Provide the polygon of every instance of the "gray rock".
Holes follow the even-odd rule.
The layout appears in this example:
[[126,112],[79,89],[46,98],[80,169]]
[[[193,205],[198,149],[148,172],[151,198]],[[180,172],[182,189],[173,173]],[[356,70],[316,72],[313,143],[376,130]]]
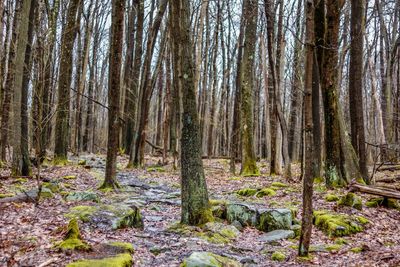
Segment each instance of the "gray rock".
[[270,232],[270,231],[283,229],[284,230],[289,230],[292,225],[292,214],[290,210],[288,209],[264,209],[259,211],[259,221],[257,227],[260,230],[266,232]]
[[262,235],[259,239],[260,241],[264,242],[269,243],[277,241],[284,239],[293,238],[295,237],[295,235],[294,231],[290,230],[276,230],[272,231]]
[[83,206],[72,207],[67,215],[66,213],[66,217],[71,218],[77,218],[95,228],[108,229],[119,229],[129,227],[139,228],[143,228],[143,220],[140,211],[137,207],[133,206],[128,206],[120,204],[115,204],[111,205]]
[[182,266],[189,267],[221,267],[225,266],[234,267],[238,267],[242,265],[236,261],[226,257],[221,256],[208,252],[193,252],[188,258],[184,260]]
[[227,204],[227,219],[231,224],[234,220],[240,222],[242,226],[254,226],[257,224],[257,220],[258,214],[257,210],[249,206],[249,205],[237,203],[231,203]]
[[73,192],[69,193],[66,197],[66,201],[90,201],[99,202],[99,198],[98,196],[95,192],[85,191],[76,191],[78,192]]
[[243,229],[243,228],[242,224],[238,221],[236,220],[232,222],[231,225],[233,226],[240,231],[244,230]]

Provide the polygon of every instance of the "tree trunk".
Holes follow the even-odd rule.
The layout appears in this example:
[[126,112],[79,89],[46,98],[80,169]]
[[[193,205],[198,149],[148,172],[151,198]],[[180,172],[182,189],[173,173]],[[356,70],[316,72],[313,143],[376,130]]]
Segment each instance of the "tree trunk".
[[365,28],[364,8],[365,4],[363,0],[351,0],[351,36],[350,59],[349,82],[349,87],[350,105],[349,105],[351,121],[351,138],[352,144],[359,158],[360,172],[367,183],[369,183],[368,178],[368,174],[366,158],[366,152],[364,120],[363,90],[363,44]]
[[260,172],[256,164],[256,158],[254,150],[253,129],[253,95],[254,85],[253,80],[254,64],[257,28],[258,10],[258,6],[256,0],[247,0],[243,2],[244,8],[243,7],[244,28],[245,29],[244,36],[244,41],[243,56],[241,64],[240,78],[241,84],[241,125],[240,123],[242,142],[242,161],[241,174],[245,176],[259,176]]
[[[312,103],[314,52],[315,43],[314,30],[314,5],[313,0],[308,0],[305,2],[306,24],[306,42],[305,67],[304,100],[304,150],[305,156],[303,180],[303,204],[302,225],[300,238],[299,251],[299,256],[307,256],[309,251],[312,229],[313,212],[312,201],[314,174],[315,154],[313,138],[313,122]],[[316,3],[318,0],[314,0]]]
[[182,204],[181,223],[193,225],[203,224],[213,219],[209,204],[208,195],[203,166],[202,161],[201,140],[198,116],[196,105],[196,97],[194,79],[194,67],[191,53],[192,47],[189,35],[189,0],[174,0],[170,1],[172,12],[172,27],[171,32],[174,39],[180,44],[179,47],[174,47],[174,53],[179,53],[179,62],[175,67],[179,66],[179,73],[180,83],[183,95],[182,99],[183,103],[182,135],[181,142],[181,160]]
[[60,70],[58,90],[58,98],[56,119],[55,134],[57,141],[55,147],[55,161],[61,163],[67,160],[69,130],[70,96],[70,89],[72,77],[73,63],[73,50],[76,34],[76,16],[80,1],[81,0],[71,0],[68,8],[67,23],[63,29],[61,43]]
[[107,156],[105,178],[102,188],[110,188],[114,189],[119,187],[116,178],[116,171],[118,147],[118,139],[120,123],[119,120],[120,90],[122,57],[123,43],[124,20],[125,10],[125,0],[112,0],[112,17],[110,42],[109,65],[109,73],[108,96],[109,103],[108,118],[108,131]]
[[27,129],[28,123],[27,109],[28,101],[28,89],[30,73],[31,46],[33,39],[33,26],[35,11],[35,0],[27,0],[22,3],[21,13],[15,19],[20,20],[17,41],[17,46],[15,64],[15,80],[13,90],[13,152],[12,175],[17,176],[28,176],[30,173],[30,167],[28,147],[28,133]]

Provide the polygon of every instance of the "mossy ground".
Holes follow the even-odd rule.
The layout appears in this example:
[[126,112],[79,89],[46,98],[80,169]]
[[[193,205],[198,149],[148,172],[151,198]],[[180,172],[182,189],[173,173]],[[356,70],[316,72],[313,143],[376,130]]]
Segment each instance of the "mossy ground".
[[362,210],[362,201],[360,197],[351,192],[350,192],[345,195],[346,196],[341,197],[337,204],[340,206],[346,206],[354,208],[358,210]]

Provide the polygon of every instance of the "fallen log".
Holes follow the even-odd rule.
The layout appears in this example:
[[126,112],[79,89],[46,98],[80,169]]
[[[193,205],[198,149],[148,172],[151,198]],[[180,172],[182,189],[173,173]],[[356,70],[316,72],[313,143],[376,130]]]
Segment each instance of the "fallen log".
[[38,198],[38,190],[29,190],[31,191],[24,192],[15,196],[11,197],[8,197],[0,199],[0,203],[19,202],[27,202],[36,203]]
[[363,185],[357,183],[349,184],[349,188],[351,192],[358,192],[371,194],[380,196],[390,198],[400,199],[400,192],[396,190],[385,188],[373,186],[369,186]]
[[393,183],[397,181],[400,181],[400,176],[395,176],[397,177],[389,177],[378,179],[375,181],[378,183]]
[[395,165],[393,166],[382,166],[378,167],[377,171],[381,172],[384,171],[391,171],[391,172],[395,171],[400,170],[400,165]]

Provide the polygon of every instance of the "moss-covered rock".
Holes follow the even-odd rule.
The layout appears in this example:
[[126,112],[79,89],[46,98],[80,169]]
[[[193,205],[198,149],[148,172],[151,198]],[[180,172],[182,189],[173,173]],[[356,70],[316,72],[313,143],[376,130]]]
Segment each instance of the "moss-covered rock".
[[239,222],[244,226],[254,226],[257,224],[257,220],[258,214],[257,210],[245,204],[235,203],[231,203],[227,204],[227,218],[228,222],[238,221]]
[[292,225],[290,229],[294,232],[295,236],[296,237],[300,236],[301,232],[301,225],[297,224],[293,224],[295,225]]
[[82,240],[80,235],[79,226],[76,218],[72,218],[74,219],[71,219],[68,225],[67,231],[65,235],[64,240],[57,244],[56,247],[61,250],[63,251],[72,250],[90,250],[90,246],[83,241]]
[[276,230],[272,231],[262,235],[259,239],[260,241],[268,243],[274,243],[280,240],[293,238],[295,237],[295,233],[291,230]]
[[276,195],[276,191],[271,188],[264,188],[260,190],[255,194],[256,197],[261,198],[265,196],[274,196]]
[[15,179],[14,179],[12,183],[20,184],[28,182],[28,179],[26,178],[19,177]]
[[240,195],[241,196],[247,197],[254,196],[258,191],[258,189],[248,188],[243,188],[245,189],[241,189],[237,191],[236,190],[236,194]]
[[390,198],[378,197],[380,198],[373,198],[367,201],[365,204],[368,207],[385,207],[391,209],[400,209],[400,204],[399,206],[398,200]]
[[78,161],[78,165],[82,166],[86,165],[86,160],[84,159],[82,159]]
[[132,256],[128,253],[122,253],[124,254],[119,254],[113,257],[110,257],[102,259],[98,259],[80,260],[69,264],[65,267],[106,267],[110,266],[115,267],[131,267],[133,264]]
[[323,211],[314,211],[314,222],[315,226],[326,234],[330,237],[336,237],[345,236],[353,234],[360,232],[364,230],[363,225],[369,222],[364,220],[365,218],[358,216],[351,216],[343,214],[337,214],[322,210]]
[[49,188],[43,187],[41,189],[40,197],[43,198],[50,198],[54,197],[53,193],[52,192]]
[[351,252],[356,253],[360,253],[365,251],[365,248],[363,247],[354,247],[350,249]]
[[271,255],[271,260],[281,262],[285,260],[287,256],[282,252],[276,251]]
[[362,210],[362,199],[358,196],[351,192],[350,192],[345,195],[346,196],[341,197],[337,204],[340,206],[346,206],[354,208],[360,210]]
[[226,214],[227,210],[226,205],[227,205],[227,201],[223,200],[210,200],[209,202],[210,204],[212,213],[214,217],[222,219],[226,219]]
[[339,197],[337,195],[333,194],[326,194],[324,198],[326,200],[324,201],[331,202],[335,202],[339,200]]
[[181,267],[234,267],[238,267],[242,265],[236,261],[232,259],[208,252],[193,252],[189,257],[185,259],[181,265]]
[[71,208],[69,213],[65,217],[72,218],[77,218],[84,222],[88,223],[92,226],[97,228],[112,229],[119,229],[129,227],[139,228],[143,228],[143,220],[138,207],[132,206],[129,207],[125,205],[119,204],[112,205],[84,206],[78,206]]
[[226,225],[222,223],[214,222],[209,222],[204,225],[203,229],[204,231],[199,233],[198,235],[199,237],[208,241],[212,243],[223,244],[231,242],[231,241],[237,237],[240,233],[235,227],[230,225]]
[[288,230],[291,228],[292,224],[292,214],[290,210],[288,209],[264,209],[259,211],[259,219],[258,223],[257,228],[262,231],[267,232],[275,230]]
[[58,182],[45,182],[43,183],[42,184],[42,188],[48,188],[52,193],[56,193],[60,192],[60,187]]
[[95,192],[87,191],[79,191],[75,192],[69,192],[65,199],[67,201],[72,201],[70,202],[77,201],[88,201],[99,202],[99,198],[97,194]]

